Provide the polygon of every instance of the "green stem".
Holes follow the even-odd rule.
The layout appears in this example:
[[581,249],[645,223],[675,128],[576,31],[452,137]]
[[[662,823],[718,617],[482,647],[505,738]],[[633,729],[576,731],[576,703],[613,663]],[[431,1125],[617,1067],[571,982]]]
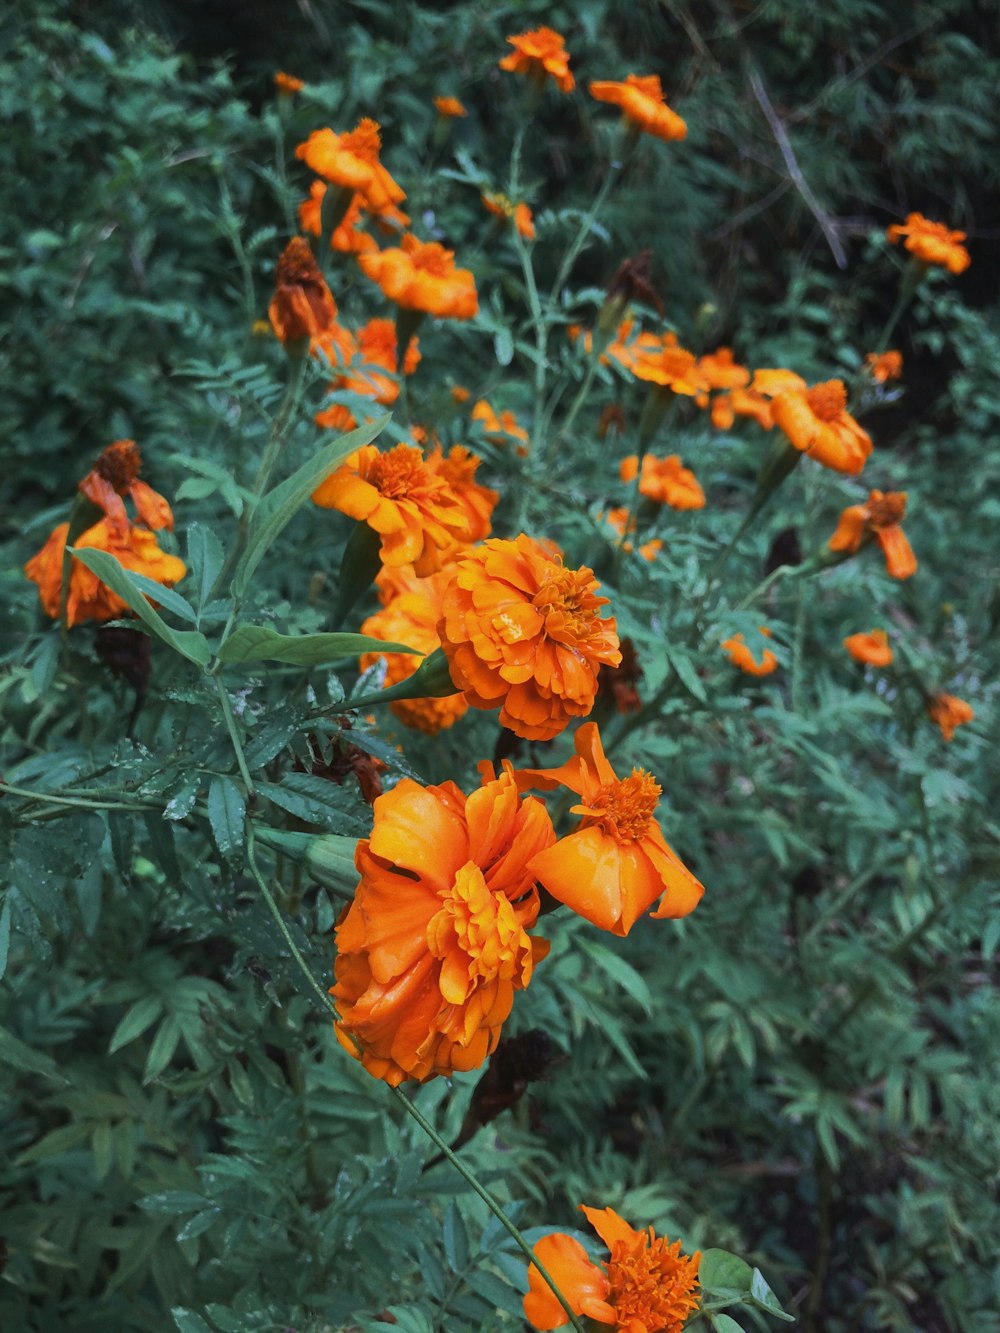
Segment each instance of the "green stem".
[[887,348],[891,337],[899,321],[909,304],[925,272],[925,267],[913,259],[902,275],[897,300],[876,345],[875,352],[881,355]]
[[131,811],[162,808],[154,802],[117,802],[102,800],[64,797],[21,787],[0,778],[0,795],[10,794],[31,800],[46,805],[57,805],[82,808],[87,810],[103,809]]
[[249,796],[254,792],[254,784],[248,768],[241,741],[237,730],[231,702],[227,691],[219,676],[213,677],[219,697],[226,726],[236,755],[237,763]]

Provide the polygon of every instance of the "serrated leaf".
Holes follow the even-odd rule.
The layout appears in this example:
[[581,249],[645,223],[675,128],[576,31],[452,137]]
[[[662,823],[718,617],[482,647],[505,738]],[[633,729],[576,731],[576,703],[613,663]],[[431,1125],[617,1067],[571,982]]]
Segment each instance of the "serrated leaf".
[[184,819],[194,807],[202,781],[201,776],[195,776],[185,780],[168,800],[163,812],[163,818],[174,822]]
[[622,958],[620,954],[612,951],[598,941],[581,936],[579,942],[580,947],[586,952],[614,983],[620,986],[650,1015],[653,1011],[652,995],[647,983],[640,973]]
[[151,996],[139,1000],[128,1009],[116,1027],[109,1043],[108,1053],[113,1054],[138,1036],[154,1023],[163,1011],[163,1002],[159,997]]
[[76,1148],[90,1136],[91,1124],[85,1121],[77,1120],[53,1130],[18,1156],[14,1162],[15,1167],[58,1155]]
[[256,790],[281,808],[302,819],[325,828],[329,831],[361,835],[368,831],[369,824],[362,819],[363,809],[359,801],[352,800],[347,793],[328,780],[308,774],[289,772],[280,783],[256,782]]
[[220,853],[227,858],[235,856],[243,846],[246,805],[245,798],[232,778],[222,775],[216,775],[211,779],[207,803],[209,820],[215,841]]
[[367,653],[391,653],[420,654],[418,649],[356,633],[321,633],[301,635],[284,635],[264,626],[243,625],[237,628],[228,638],[219,653],[220,660],[228,664],[257,660],[269,660],[305,666],[313,666]]

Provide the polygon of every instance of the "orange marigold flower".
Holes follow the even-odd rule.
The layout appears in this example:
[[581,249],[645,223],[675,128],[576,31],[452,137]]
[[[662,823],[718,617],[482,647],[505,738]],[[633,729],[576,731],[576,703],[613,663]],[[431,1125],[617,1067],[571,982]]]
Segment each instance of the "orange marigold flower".
[[304,81],[282,71],[277,71],[274,76],[274,83],[279,94],[289,96],[303,90],[306,86]]
[[151,530],[173,529],[174,521],[170,505],[165,498],[139,479],[142,461],[140,449],[132,439],[122,439],[107,446],[85,478],[79,484],[79,490],[96,506],[102,510],[119,539],[125,541],[130,525],[123,498],[127,494],[135,505],[140,522]]
[[624,344],[619,338],[609,346],[608,353],[640,379],[667,388],[678,394],[690,396],[696,395],[707,387],[706,381],[698,369],[698,359],[689,351],[679,346],[675,333],[669,332],[662,335],[647,333],[641,334],[630,344]]
[[[776,395],[771,405],[773,421],[786,435],[794,447],[833,470],[851,475],[859,474],[872,450],[872,440],[846,409],[847,395],[843,380],[830,380],[805,389],[794,388]],[[758,371],[755,383],[763,373]]]
[[967,250],[961,243],[966,239],[965,231],[952,231],[943,223],[931,221],[918,212],[911,212],[907,217],[904,224],[893,224],[887,230],[887,237],[893,244],[903,237],[905,249],[924,265],[945,267],[954,275],[962,274],[972,261]]
[[666,141],[683,140],[687,134],[687,126],[683,119],[666,104],[658,75],[638,76],[629,74],[624,82],[606,81],[590,82],[590,95],[599,101],[620,107],[630,127]]
[[526,444],[529,440],[529,433],[520,426],[514,413],[506,409],[501,411],[499,416],[487,400],[478,400],[474,405],[471,412],[471,420],[482,424],[484,433],[487,437],[501,443],[504,437],[509,437]]
[[872,539],[877,540],[883,552],[887,570],[891,577],[902,580],[913,576],[918,566],[914,553],[901,527],[907,504],[907,493],[872,490],[866,503],[847,507],[841,514],[836,531],[827,545],[831,551],[855,554]]
[[[75,547],[102,550],[114,555],[125,568],[170,588],[186,575],[186,566],[180,559],[161,550],[153,532],[144,527],[129,525],[122,532],[110,518],[105,518],[80,535],[75,542]],[[69,627],[88,620],[104,621],[131,614],[129,606],[79,561],[73,560],[71,566],[66,609],[66,622]],[[54,530],[41,550],[25,564],[24,573],[38,586],[40,599],[46,614],[55,619],[59,618],[64,556],[70,524],[64,522]]]
[[452,386],[450,391],[452,399],[457,405],[461,405],[468,401],[471,396],[471,392],[467,387],[457,384]]
[[297,146],[296,155],[327,182],[360,193],[367,208],[374,213],[380,213],[403,201],[405,194],[380,161],[381,138],[379,124],[371,119],[362,119],[353,131],[340,135],[327,128],[313,131],[307,141]]
[[540,909],[535,877],[527,868],[530,859],[554,840],[552,825],[541,801],[521,798],[509,770],[467,797],[451,782],[424,788],[406,777],[375,801],[373,834],[358,844],[354,862],[361,877],[353,902],[337,923],[334,997],[340,1015],[336,1034],[347,1050],[358,1055],[369,1072],[393,1085],[479,1067],[494,1050],[518,989],[524,989],[549,946],[528,936]]
[[750,383],[751,375],[747,368],[735,362],[732,349],[727,346],[720,346],[714,352],[701,356],[697,361],[697,371],[709,389],[716,390],[744,388]]
[[474,708],[489,709],[501,706],[500,723],[526,739],[548,740],[563,730],[572,717],[586,716],[594,704],[599,666],[620,662],[619,642],[614,618],[602,619],[598,610],[609,601],[596,595],[599,585],[589,568],[566,569],[556,548],[522,534],[513,540],[490,539],[455,562],[451,582],[445,593],[439,633],[453,679]]
[[856,661],[875,667],[884,667],[890,665],[893,659],[893,654],[886,631],[878,629],[867,632],[858,632],[843,639],[843,646]]
[[277,264],[275,292],[269,307],[269,316],[276,335],[286,344],[316,338],[330,330],[335,323],[337,308],[333,297],[318,267],[308,242],[302,237],[296,236],[288,243]]
[[880,384],[902,377],[903,358],[898,350],[890,350],[883,353],[870,353],[866,355],[865,360],[868,371],[874,381]]
[[[648,453],[643,456],[639,487],[640,494],[653,501],[679,510],[703,508],[705,504],[705,495],[693,472],[683,467],[679,455],[672,455],[660,460]],[[623,459],[619,466],[620,478],[627,483],[633,481],[639,472],[638,455],[630,455]]]
[[[762,659],[758,662],[744,640],[743,634],[739,633],[725,641],[721,645],[734,665],[747,674],[758,676],[768,675],[778,667],[779,663],[775,654],[768,648],[764,649]],[[771,638],[771,631],[762,625],[759,630],[760,634],[767,638]]]
[[513,222],[519,234],[527,240],[533,240],[536,234],[531,209],[526,203],[513,204],[506,195],[499,193],[483,193],[480,198],[487,211],[496,217]]
[[445,119],[467,117],[468,111],[459,99],[453,96],[434,96],[433,103],[439,115]]
[[[335,378],[329,386],[329,391],[348,390],[373,399],[379,404],[388,406],[396,401],[400,393],[397,356],[398,352],[396,326],[390,319],[372,319],[358,331],[356,343],[357,351],[354,364]],[[404,374],[412,375],[421,359],[417,337],[412,337],[407,347],[403,369]]]
[[[624,538],[636,531],[637,523],[627,507],[621,506],[611,508],[602,516],[620,537]],[[650,563],[662,549],[664,542],[656,537],[639,546],[639,555]],[[626,540],[621,543],[625,553],[631,553],[634,548],[631,540]]]
[[578,829],[534,857],[530,866],[551,895],[594,924],[619,936],[626,936],[638,918],[659,900],[659,905],[651,915],[656,919],[684,917],[694,910],[705,890],[665,841],[654,815],[662,789],[649,773],[635,767],[629,777],[619,780],[605,755],[597,725],[587,721],[574,735],[575,755],[559,768],[521,771],[515,774],[519,787],[547,790],[562,785],[582,798],[571,811],[582,816]]
[[[360,253],[378,249],[377,244],[373,237],[357,228],[362,216],[363,197],[355,193],[343,217],[330,235],[330,248],[341,253]],[[309,198],[300,203],[298,210],[300,226],[304,232],[319,237],[322,232],[322,206],[328,187],[323,180],[314,180],[311,185]]]
[[390,567],[411,563],[421,578],[441,567],[442,553],[468,537],[468,519],[444,478],[429,469],[419,448],[401,443],[383,453],[374,445],[366,445],[352,455],[312,493],[313,502],[322,507],[337,509],[359,521],[365,522],[381,536],[381,561]]
[[950,742],[957,727],[971,722],[975,716],[974,709],[965,701],[948,693],[938,692],[927,700],[927,712],[930,719],[938,725],[946,742]]
[[[595,1266],[580,1243],[562,1232],[543,1237],[534,1247],[534,1251],[577,1315],[625,1333],[679,1333],[699,1305],[698,1286],[699,1251],[692,1256],[681,1255],[681,1243],[656,1236],[652,1227],[638,1232],[609,1207],[600,1210],[582,1205],[581,1210],[610,1252],[608,1261]],[[567,1314],[536,1266],[529,1266],[529,1293],[524,1297],[524,1314],[534,1329],[546,1331],[568,1326]]]
[[730,430],[737,416],[752,418],[764,429],[770,430],[773,425],[770,400],[752,387],[733,389],[715,396],[711,403],[711,420],[714,427],[721,430]]
[[563,37],[553,29],[543,26],[516,36],[506,37],[507,41],[515,50],[499,61],[499,67],[506,71],[526,74],[541,84],[548,77],[552,78],[561,92],[568,93],[575,88],[575,80],[569,69],[570,56],[565,47]]
[[481,541],[489,536],[492,529],[491,518],[499,498],[498,492],[475,481],[475,474],[482,460],[463,445],[453,445],[446,455],[438,443],[426,459],[427,468],[433,473],[442,477],[464,512],[468,525],[468,535],[464,540],[472,543]]
[[380,286],[387,297],[403,309],[419,311],[443,318],[470,319],[478,313],[478,301],[473,274],[468,270],[454,267],[454,253],[436,242],[423,243],[410,233],[402,237],[401,246],[387,249],[379,253],[361,254],[358,260],[363,272]]

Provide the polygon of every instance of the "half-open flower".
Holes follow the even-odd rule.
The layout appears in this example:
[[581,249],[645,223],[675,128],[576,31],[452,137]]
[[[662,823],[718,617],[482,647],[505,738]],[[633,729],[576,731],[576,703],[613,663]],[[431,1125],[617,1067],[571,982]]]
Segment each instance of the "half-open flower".
[[861,632],[845,637],[842,644],[850,655],[858,662],[875,667],[885,667],[891,664],[894,655],[886,631],[881,629],[875,629],[868,632]]
[[705,495],[693,472],[682,466],[680,455],[671,455],[662,459],[647,453],[643,456],[640,473],[637,455],[630,455],[623,459],[619,466],[620,477],[625,482],[632,482],[639,474],[639,491],[641,495],[657,503],[681,510],[702,508],[705,504]]
[[607,81],[593,81],[589,86],[590,93],[596,100],[618,106],[630,127],[666,141],[682,140],[687,134],[687,126],[683,119],[669,107],[665,101],[659,75],[641,76],[629,74],[623,82]]
[[[779,664],[777,656],[768,648],[764,649],[759,662],[745,641],[742,633],[738,633],[722,643],[722,648],[727,654],[732,664],[745,673],[757,676],[765,676],[776,670]],[[771,638],[771,631],[762,625],[759,629],[760,634],[766,638]]]
[[913,576],[918,566],[916,558],[901,525],[906,512],[907,496],[905,492],[884,492],[872,490],[866,503],[847,507],[841,514],[836,531],[828,542],[829,550],[847,555],[854,554],[871,541],[876,539],[883,552],[887,570],[891,577],[902,580]]
[[784,433],[795,448],[833,470],[851,475],[859,474],[872,450],[872,440],[856,420],[846,411],[847,397],[846,388],[842,380],[831,380],[806,388],[795,387],[777,394],[772,400],[771,409],[773,421]]
[[891,380],[900,378],[902,374],[903,364],[902,354],[897,350],[889,350],[882,353],[867,353],[865,359],[865,365],[869,375],[877,384],[884,384]]
[[968,703],[960,698],[944,692],[938,692],[927,699],[927,712],[930,719],[938,725],[946,742],[951,742],[957,727],[971,722],[974,718],[974,711]]
[[295,154],[328,183],[360,194],[370,212],[380,213],[402,202],[406,195],[380,161],[381,138],[379,123],[367,118],[361,120],[353,132],[338,134],[328,128],[313,131],[305,142],[297,146]]
[[445,119],[463,118],[468,115],[467,109],[459,99],[451,95],[434,96],[433,104],[439,116]]
[[486,192],[481,196],[484,207],[493,216],[503,220],[512,221],[519,234],[526,240],[533,240],[536,235],[531,208],[525,203],[513,204],[506,195],[496,192]]
[[519,35],[507,37],[507,41],[515,50],[499,61],[499,67],[506,71],[525,74],[541,85],[551,76],[562,93],[570,93],[575,86],[575,80],[569,69],[570,56],[565,47],[563,37],[553,29],[543,26]]
[[942,223],[929,220],[918,212],[910,212],[903,223],[891,225],[887,230],[888,239],[894,243],[903,238],[905,249],[918,261],[926,265],[943,267],[955,275],[961,274],[971,263],[970,255],[962,243],[967,238],[964,231],[952,230]]
[[478,313],[478,300],[472,271],[455,267],[454,253],[436,242],[424,243],[409,233],[402,237],[400,247],[392,247],[380,252],[360,254],[357,260],[365,275],[380,286],[387,298],[405,310],[420,312],[443,318],[470,319]]
[[104,513],[117,537],[122,541],[126,540],[130,523],[124,502],[125,495],[134,503],[140,523],[152,530],[173,529],[174,521],[170,505],[165,498],[138,478],[142,463],[140,448],[132,439],[121,439],[106,447],[88,474],[79,484],[80,492]]
[[297,345],[327,333],[336,322],[337,309],[334,299],[318,266],[308,242],[302,237],[294,237],[289,241],[276,266],[276,287],[268,312],[274,331],[284,344]]

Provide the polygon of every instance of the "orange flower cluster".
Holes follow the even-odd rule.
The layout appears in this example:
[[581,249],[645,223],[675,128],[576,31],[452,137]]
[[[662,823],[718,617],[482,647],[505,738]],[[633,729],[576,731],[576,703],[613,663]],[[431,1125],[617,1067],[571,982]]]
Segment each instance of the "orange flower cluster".
[[[752,651],[746,644],[742,632],[722,642],[722,647],[726,652],[732,664],[745,673],[757,676],[764,676],[773,672],[780,665],[776,656],[770,649],[765,648],[760,661],[755,658]],[[760,634],[767,638],[772,637],[771,631],[762,625],[759,629]]]
[[619,643],[614,618],[602,619],[599,612],[609,599],[597,596],[598,584],[589,568],[567,569],[557,549],[522,534],[513,540],[490,539],[455,561],[453,577],[445,593],[439,633],[452,678],[473,707],[490,710],[500,705],[500,723],[525,739],[548,740],[562,731],[573,717],[586,717],[594,704],[599,666],[620,663]]
[[357,258],[364,274],[380,286],[387,298],[405,310],[417,311],[443,318],[468,319],[478,314],[478,301],[474,277],[471,271],[455,267],[454,253],[436,242],[423,243],[410,233],[403,236],[399,247],[390,248],[378,253],[362,253]]
[[[530,438],[529,434],[518,422],[514,413],[506,408],[498,414],[485,399],[480,399],[474,405],[471,412],[471,420],[482,424],[484,434],[494,442],[503,443],[505,438],[513,438],[526,446]],[[519,449],[518,452],[526,452]]]
[[931,221],[918,212],[909,213],[904,223],[891,225],[887,230],[887,237],[892,244],[903,238],[905,248],[916,260],[925,265],[945,267],[953,275],[962,274],[969,266],[972,260],[963,243],[967,237],[964,231],[951,230],[943,223]]
[[513,222],[518,233],[526,240],[533,240],[536,234],[531,209],[526,203],[522,202],[515,205],[503,193],[484,193],[481,197],[483,205],[490,214],[498,218]]
[[553,29],[543,26],[516,36],[507,37],[507,42],[514,48],[513,52],[499,61],[499,67],[506,71],[525,74],[540,85],[551,77],[561,92],[568,93],[575,88],[575,80],[569,69],[569,54],[565,48],[563,37]]
[[644,132],[666,141],[683,140],[687,134],[687,124],[665,102],[660,80],[657,75],[639,76],[629,74],[624,82],[604,81],[591,82],[589,86],[590,93],[596,100],[620,107],[627,124],[637,132]]
[[648,453],[643,456],[640,474],[637,455],[630,455],[623,459],[619,466],[620,478],[627,483],[633,481],[639,474],[639,493],[653,501],[679,510],[698,509],[705,506],[705,495],[693,472],[683,467],[679,455],[671,455],[661,460]]
[[328,333],[335,324],[337,309],[334,299],[318,267],[308,242],[303,237],[294,237],[287,245],[277,264],[275,292],[268,311],[272,327],[282,343],[296,345]]
[[[609,1260],[596,1266],[578,1241],[562,1232],[543,1237],[534,1247],[534,1253],[565,1296],[575,1315],[626,1333],[678,1333],[698,1307],[698,1271],[701,1254],[681,1255],[681,1244],[657,1237],[652,1227],[638,1232],[609,1207],[600,1210],[582,1205],[581,1209],[609,1251]],[[534,1329],[545,1331],[563,1328],[569,1324],[568,1315],[537,1268],[529,1266],[529,1292],[524,1298],[524,1314]]]
[[521,797],[509,771],[467,797],[451,782],[425,788],[406,778],[375,801],[373,834],[358,843],[354,862],[361,877],[354,899],[337,923],[334,996],[339,1014],[337,1038],[373,1075],[393,1084],[476,1068],[494,1051],[517,990],[524,989],[549,946],[528,934],[540,910],[537,886],[527,863],[556,840],[549,817],[540,800]]
[[866,504],[850,506],[842,512],[837,528],[828,544],[830,550],[848,555],[857,553],[861,547],[874,539],[881,546],[889,576],[901,580],[911,577],[918,567],[912,548],[901,527],[901,523],[906,511],[907,497],[906,492],[887,492],[872,490]]
[[971,722],[975,716],[974,711],[968,703],[960,698],[944,692],[938,692],[929,698],[926,705],[928,715],[939,727],[946,742],[951,742],[957,727]]
[[[336,375],[328,387],[329,392],[347,390],[372,399],[385,407],[395,402],[399,395],[397,334],[394,321],[386,319],[372,319],[358,331],[356,339],[346,330],[340,330],[343,336],[336,339],[333,345],[345,361],[360,363]],[[315,420],[317,425],[345,430],[352,429],[356,423],[351,412],[340,404],[317,413]],[[410,339],[404,360],[403,373],[410,376],[421,360],[417,339]]]

